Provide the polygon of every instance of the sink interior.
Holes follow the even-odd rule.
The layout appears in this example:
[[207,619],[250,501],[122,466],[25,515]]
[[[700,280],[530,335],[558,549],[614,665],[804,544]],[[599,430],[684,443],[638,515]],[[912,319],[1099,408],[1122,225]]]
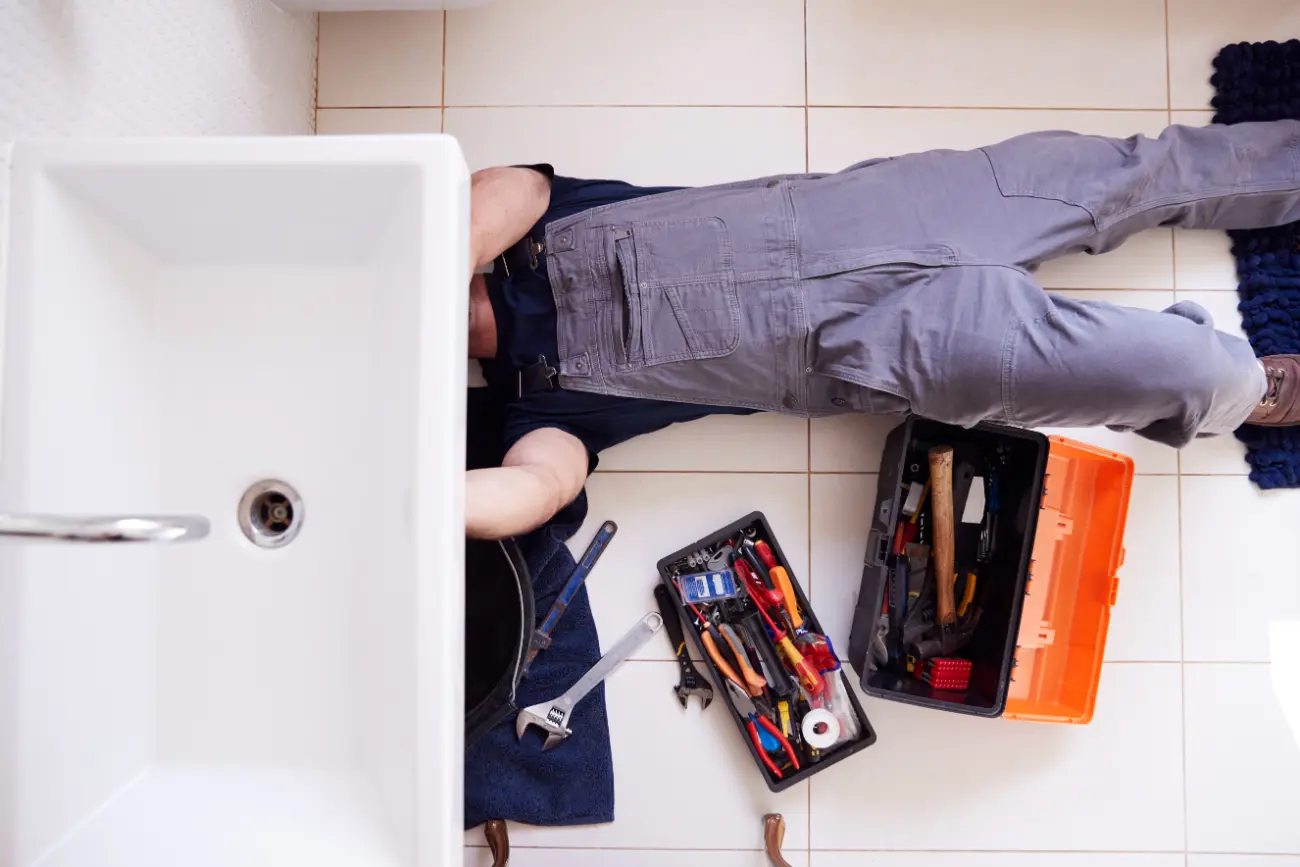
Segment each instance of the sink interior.
[[[457,465],[458,402],[439,393],[463,394],[463,314],[452,290],[466,263],[430,265],[439,242],[450,259],[463,229],[463,161],[449,169],[446,190],[435,189],[428,166],[405,158],[375,161],[288,149],[271,159],[250,142],[248,160],[207,151],[116,160],[40,160],[15,178],[12,262],[8,289],[0,476],[0,512],[199,513],[212,519],[213,535],[202,543],[161,548],[0,544],[0,744],[0,842],[0,861],[22,865],[285,863],[395,865],[438,863],[427,810],[458,824],[445,779],[459,783],[459,750],[435,755],[427,747],[449,733],[421,724],[447,691],[446,717],[459,716],[459,680],[429,669],[440,644],[460,646],[460,632],[422,616],[445,603],[459,613],[458,550],[435,550],[431,506],[459,538],[451,480],[434,471]],[[280,550],[257,548],[239,531],[237,505],[251,483],[282,478],[302,494],[302,533]]]

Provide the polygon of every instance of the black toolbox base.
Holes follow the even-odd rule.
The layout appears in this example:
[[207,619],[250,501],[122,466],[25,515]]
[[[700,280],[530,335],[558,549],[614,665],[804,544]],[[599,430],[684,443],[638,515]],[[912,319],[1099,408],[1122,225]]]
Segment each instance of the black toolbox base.
[[771,791],[780,792],[796,785],[823,770],[876,743],[876,735],[852,687],[843,648],[835,648],[842,664],[838,673],[844,692],[848,697],[860,727],[858,740],[834,747],[821,760],[776,780],[763,764],[758,750],[751,741],[723,677],[704,649],[698,630],[690,625],[693,615],[681,602],[669,568],[693,552],[739,536],[745,528],[755,525],[759,528],[759,536],[771,546],[778,562],[785,567],[809,631],[826,635],[763,513],[756,511],[660,560],[658,565],[661,581],[670,591],[687,624],[686,631],[705,664],[716,693],[720,693],[728,713],[745,743]]

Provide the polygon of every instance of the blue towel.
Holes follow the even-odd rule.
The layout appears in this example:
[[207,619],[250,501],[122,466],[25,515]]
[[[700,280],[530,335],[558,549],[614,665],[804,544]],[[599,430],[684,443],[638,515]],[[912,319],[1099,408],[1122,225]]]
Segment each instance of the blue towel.
[[[1239,280],[1239,304],[1244,329],[1257,355],[1300,353],[1300,222],[1278,228],[1230,231]],[[1286,42],[1242,43],[1225,46],[1216,58],[1211,82],[1218,93],[1212,100],[1217,124],[1300,118],[1300,39]],[[1251,480],[1261,488],[1300,487],[1300,428],[1269,428],[1244,425],[1235,434],[1246,446]]]
[[[542,752],[543,738],[534,727],[521,742],[516,740],[514,714],[483,736],[465,755],[464,813],[467,830],[495,818],[535,825],[554,826],[604,823],[614,821],[613,769],[604,688],[601,684],[578,704],[570,719],[571,736],[550,751]],[[553,631],[551,645],[537,656],[528,675],[518,686],[517,701],[519,708],[558,697],[600,659],[599,640],[585,587],[580,590]],[[585,518],[587,507],[585,493],[546,526],[518,540],[533,582],[537,620],[543,619],[576,565],[564,541],[575,533]],[[502,407],[490,401],[486,388],[470,390],[470,466],[492,466],[501,456],[492,452]]]

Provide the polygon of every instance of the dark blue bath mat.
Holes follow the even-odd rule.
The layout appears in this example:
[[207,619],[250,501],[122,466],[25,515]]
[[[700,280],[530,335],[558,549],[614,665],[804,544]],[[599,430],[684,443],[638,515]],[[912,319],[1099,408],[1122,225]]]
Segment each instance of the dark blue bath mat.
[[[1244,329],[1257,355],[1300,353],[1300,222],[1279,228],[1229,232],[1238,270],[1240,305]],[[1215,122],[1225,124],[1300,118],[1300,38],[1284,42],[1240,43],[1227,46],[1215,57],[1213,74]],[[1247,446],[1251,480],[1261,488],[1300,487],[1300,428],[1267,428],[1245,425],[1235,433]]]

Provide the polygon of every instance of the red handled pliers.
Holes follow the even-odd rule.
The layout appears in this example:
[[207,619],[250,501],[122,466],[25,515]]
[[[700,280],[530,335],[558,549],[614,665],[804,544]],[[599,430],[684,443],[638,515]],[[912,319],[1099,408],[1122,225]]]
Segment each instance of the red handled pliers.
[[783,773],[772,759],[763,743],[763,738],[758,729],[760,725],[766,733],[779,743],[796,771],[800,769],[797,755],[789,742],[779,729],[764,715],[758,712],[749,696],[732,681],[726,680],[727,685],[737,712],[747,720],[746,727],[752,741],[765,766],[779,779],[783,779]]

